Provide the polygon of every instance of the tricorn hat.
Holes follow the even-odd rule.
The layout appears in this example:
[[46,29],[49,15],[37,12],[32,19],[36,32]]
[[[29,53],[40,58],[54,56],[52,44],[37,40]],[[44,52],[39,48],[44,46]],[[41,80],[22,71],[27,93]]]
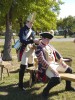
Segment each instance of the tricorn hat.
[[50,32],[54,37],[54,31],[52,30],[50,30]]
[[50,32],[44,32],[40,34],[42,37],[52,39],[54,35],[55,34],[53,34]]
[[31,15],[31,12],[27,18],[27,21],[32,22],[34,22],[36,16],[36,12],[33,12]]

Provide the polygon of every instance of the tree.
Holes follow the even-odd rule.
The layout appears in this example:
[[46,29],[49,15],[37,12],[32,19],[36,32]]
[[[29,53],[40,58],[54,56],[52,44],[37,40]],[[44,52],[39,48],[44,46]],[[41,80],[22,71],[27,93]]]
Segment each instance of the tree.
[[[1,3],[0,7],[1,15],[2,17],[0,18],[5,17],[5,20],[4,20],[6,23],[6,27],[5,40],[4,48],[3,52],[4,50],[3,55],[3,60],[12,60],[11,55],[11,45],[12,47],[11,42],[11,36],[12,38],[11,30],[12,26],[11,15],[11,11],[12,9],[11,8],[12,0],[10,0],[10,2],[7,1],[9,0],[4,0],[0,2]],[[1,10],[1,8],[2,8],[2,9]],[[10,8],[10,9],[9,10],[9,8]]]
[[[11,52],[12,44],[12,40],[11,42],[12,36],[12,28],[16,28],[14,26],[20,25],[20,27],[22,27],[24,22],[26,19],[29,13],[35,11],[37,12],[36,22],[34,23],[34,27],[35,29],[39,28],[43,30],[48,30],[57,28],[56,27],[56,18],[57,16],[55,12],[58,12],[59,10],[59,5],[63,3],[59,1],[61,1],[62,0],[58,0],[58,2],[57,2],[53,0],[44,0],[46,1],[40,0],[0,0],[0,18],[4,20],[0,21],[4,25],[5,22],[6,24],[5,40],[4,47],[3,60],[12,60]],[[17,24],[17,25],[15,24],[16,22]]]
[[64,30],[68,30],[68,35],[71,36],[75,31],[75,17],[71,16],[68,16],[68,17],[61,19],[57,21],[57,27],[59,28],[60,27]]
[[[12,60],[11,52],[12,44],[12,22],[14,22],[17,18],[18,20],[22,18],[20,17],[23,12],[23,9],[27,7],[24,5],[27,1],[27,0],[26,1],[20,0],[22,1],[18,0],[20,1],[14,0],[9,0],[11,1],[7,0],[4,0],[0,2],[1,3],[0,7],[1,17],[0,15],[1,19],[3,17],[6,19],[4,20],[6,24],[5,41],[4,48],[3,52],[4,50],[3,55],[3,59],[4,61],[8,60],[6,61]],[[21,22],[19,21],[20,22],[20,26],[21,26]],[[23,6],[25,7],[22,7]]]

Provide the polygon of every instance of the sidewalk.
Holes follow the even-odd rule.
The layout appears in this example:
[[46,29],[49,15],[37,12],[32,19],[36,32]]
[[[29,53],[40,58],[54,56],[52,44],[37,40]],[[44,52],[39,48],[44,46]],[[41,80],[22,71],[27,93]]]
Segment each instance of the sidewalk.
[[[66,41],[74,41],[75,38],[55,38],[55,37],[51,40],[54,41],[61,42],[61,41],[65,42]],[[4,39],[0,39],[0,42],[4,42]],[[16,40],[17,40],[17,39],[16,38]]]
[[52,41],[62,42],[69,41],[74,41],[75,38],[53,38]]

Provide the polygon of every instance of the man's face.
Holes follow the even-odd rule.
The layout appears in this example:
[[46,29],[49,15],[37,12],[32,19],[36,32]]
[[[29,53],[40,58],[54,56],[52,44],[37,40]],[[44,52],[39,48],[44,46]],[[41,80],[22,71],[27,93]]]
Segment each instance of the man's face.
[[42,38],[43,43],[47,45],[50,41],[50,39],[48,38]]
[[28,22],[29,29],[30,28],[32,28],[33,24],[33,22]]

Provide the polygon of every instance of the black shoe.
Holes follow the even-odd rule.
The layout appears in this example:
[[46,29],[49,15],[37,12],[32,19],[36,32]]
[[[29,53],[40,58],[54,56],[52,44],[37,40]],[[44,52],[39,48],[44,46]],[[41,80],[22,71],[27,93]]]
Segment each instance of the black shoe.
[[20,90],[25,91],[27,90],[23,87],[19,87]]
[[42,96],[47,99],[49,94],[49,93],[44,90],[43,91]]
[[71,87],[67,88],[65,88],[65,91],[75,91],[75,88]]

